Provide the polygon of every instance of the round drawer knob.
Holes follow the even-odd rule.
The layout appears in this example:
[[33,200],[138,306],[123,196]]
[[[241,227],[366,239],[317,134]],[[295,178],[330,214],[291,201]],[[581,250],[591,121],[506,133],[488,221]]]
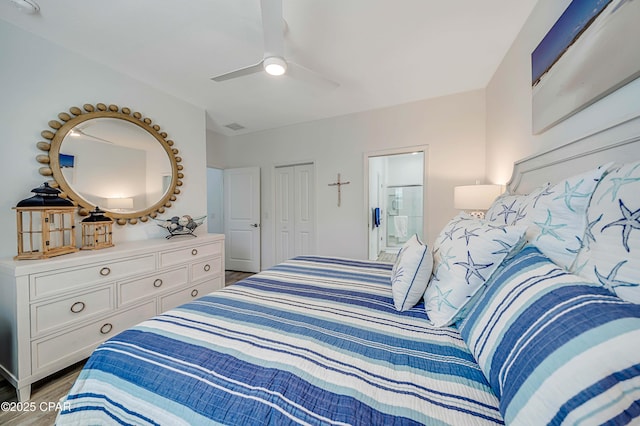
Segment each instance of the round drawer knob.
[[111,271],[110,268],[107,267],[103,267],[99,272],[101,276],[105,276],[109,275]]
[[100,333],[104,335],[110,333],[112,330],[113,329],[113,325],[110,323],[104,323],[100,329]]
[[205,273],[206,272],[210,271],[211,267],[209,264],[205,264],[203,270],[204,268]]
[[163,283],[162,279],[159,279],[159,278],[155,280],[154,279],[153,286],[157,288],[161,287]]
[[86,306],[84,302],[78,301],[71,305],[70,310],[70,311],[74,313],[78,313],[82,312],[85,308]]
[[196,297],[198,295],[198,291],[197,289],[193,289],[191,292],[191,296],[194,297]]
[[198,254],[198,250],[194,248],[193,250],[192,248],[191,254],[195,256],[196,255]]

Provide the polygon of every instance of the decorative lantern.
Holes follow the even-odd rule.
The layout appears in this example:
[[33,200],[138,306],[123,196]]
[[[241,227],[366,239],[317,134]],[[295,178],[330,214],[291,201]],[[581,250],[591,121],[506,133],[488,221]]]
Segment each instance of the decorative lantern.
[[82,245],[81,249],[100,249],[114,246],[112,239],[112,234],[113,220],[103,215],[106,213],[96,206],[94,210],[90,212],[89,217],[81,221],[82,231]]
[[18,254],[13,259],[41,259],[78,251],[75,245],[75,207],[71,201],[59,197],[60,191],[45,183],[39,187],[32,190],[35,195],[19,202],[15,208],[17,215],[17,236]]

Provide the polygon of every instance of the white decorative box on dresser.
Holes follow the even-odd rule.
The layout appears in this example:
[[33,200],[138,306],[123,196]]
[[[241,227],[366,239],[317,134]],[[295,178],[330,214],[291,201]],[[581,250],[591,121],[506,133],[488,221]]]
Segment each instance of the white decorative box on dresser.
[[121,243],[112,248],[94,251],[84,251],[43,260],[0,260],[0,372],[16,387],[19,401],[29,400],[32,383],[89,356],[98,344],[124,330],[152,316],[224,287],[224,235],[204,234],[196,238],[186,237]]

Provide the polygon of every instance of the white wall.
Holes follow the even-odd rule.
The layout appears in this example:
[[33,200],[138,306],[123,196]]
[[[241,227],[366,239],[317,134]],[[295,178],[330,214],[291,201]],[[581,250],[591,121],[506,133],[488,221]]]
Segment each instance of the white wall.
[[207,161],[207,167],[222,169],[226,168],[226,143],[230,140],[227,136],[207,129],[206,135],[207,147],[206,157]]
[[419,155],[404,154],[404,155],[386,157],[387,163],[387,168],[388,172],[386,177],[387,181],[385,182],[387,186],[418,185],[423,185],[423,179],[422,167],[423,163],[423,156]]
[[[632,82],[603,99],[545,132],[538,135],[532,135],[531,83],[530,54],[572,1],[568,0],[540,0],[536,6],[486,89],[487,113],[487,175],[489,182],[502,183],[508,181],[514,161],[563,144],[640,115],[640,78]],[[628,43],[638,43],[629,38]]]
[[[0,176],[3,183],[3,194],[0,200],[0,221],[7,225],[0,246],[0,257],[16,255],[15,213],[11,208],[19,201],[32,195],[30,191],[48,179],[38,173],[39,163],[34,159],[40,153],[35,144],[42,139],[41,131],[49,129],[47,123],[72,106],[82,107],[85,103],[103,103],[129,107],[149,117],[162,127],[180,150],[185,176],[178,200],[165,214],[172,215],[190,214],[196,216],[206,214],[206,147],[205,114],[203,110],[102,65],[89,60],[0,20],[0,84],[2,96],[0,115],[2,134],[0,141]],[[154,223],[114,226],[114,242],[164,236],[164,231]]]
[[[368,254],[367,229],[368,208],[365,204],[364,154],[371,152],[418,145],[429,145],[428,209],[426,213],[428,222],[427,241],[432,241],[442,227],[455,213],[453,206],[453,186],[472,182],[485,176],[485,108],[484,91],[475,91],[445,97],[265,131],[225,138],[208,132],[209,165],[214,166],[211,152],[223,153],[225,167],[261,166],[262,177],[262,269],[271,266],[274,258],[273,187],[273,166],[313,161],[316,165],[317,227],[317,248],[319,254],[343,256],[366,259]],[[336,180],[338,172],[342,179],[352,183],[342,187],[342,207],[336,207],[337,196],[336,189],[327,185]]]

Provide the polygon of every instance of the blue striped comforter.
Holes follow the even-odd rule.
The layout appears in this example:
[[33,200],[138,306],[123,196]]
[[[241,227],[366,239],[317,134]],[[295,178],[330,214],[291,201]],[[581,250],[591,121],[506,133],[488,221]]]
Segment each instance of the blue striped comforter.
[[432,328],[427,324],[423,304],[401,314],[394,309],[390,285],[390,264],[323,257],[299,257],[139,324],[104,343],[91,356],[67,397],[64,411],[59,414],[56,424],[190,424],[346,424],[387,425],[396,424],[465,425],[502,424],[498,401],[455,328]]

